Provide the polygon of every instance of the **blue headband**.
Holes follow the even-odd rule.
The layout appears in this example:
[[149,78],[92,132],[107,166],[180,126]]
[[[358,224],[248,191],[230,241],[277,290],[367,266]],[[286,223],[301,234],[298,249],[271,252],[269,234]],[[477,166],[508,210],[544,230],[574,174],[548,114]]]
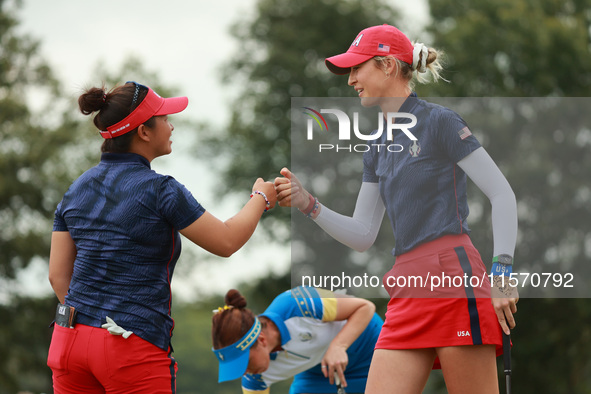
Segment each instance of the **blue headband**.
[[212,349],[219,362],[219,376],[218,383],[239,378],[245,373],[248,366],[250,351],[250,349],[257,339],[261,331],[261,324],[257,316],[255,318],[255,322],[249,331],[238,341],[226,347],[219,349]]

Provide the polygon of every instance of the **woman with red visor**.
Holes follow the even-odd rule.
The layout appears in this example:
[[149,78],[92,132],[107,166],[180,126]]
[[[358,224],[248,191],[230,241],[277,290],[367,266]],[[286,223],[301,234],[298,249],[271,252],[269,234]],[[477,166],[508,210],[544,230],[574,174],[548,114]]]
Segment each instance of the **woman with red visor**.
[[273,184],[260,178],[255,181],[250,199],[236,215],[225,221],[220,220],[204,209],[186,188],[172,177],[159,174],[150,168],[151,161],[172,151],[171,135],[174,128],[168,116],[182,111],[189,105],[186,97],[162,98],[148,87],[134,82],[130,82],[106,92],[104,88],[89,88],[78,100],[80,109],[85,116],[97,112],[93,120],[104,139],[100,163],[83,174],[71,185],[56,209],[52,236],[48,278],[59,300],[47,364],[52,369],[54,393],[174,393],[177,365],[172,355],[171,339],[174,323],[171,317],[171,282],[175,266],[181,251],[181,235],[217,256],[228,257],[242,247],[252,235],[263,213],[274,206],[276,199]]

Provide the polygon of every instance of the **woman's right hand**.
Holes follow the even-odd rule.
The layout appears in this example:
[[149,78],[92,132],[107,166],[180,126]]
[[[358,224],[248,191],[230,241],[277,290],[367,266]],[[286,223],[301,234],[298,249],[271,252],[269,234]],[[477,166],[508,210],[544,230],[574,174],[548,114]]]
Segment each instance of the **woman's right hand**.
[[287,168],[283,168],[280,172],[283,177],[277,177],[274,183],[277,194],[277,199],[279,206],[286,207],[295,207],[301,210],[305,210],[308,206],[310,199],[310,195],[302,186],[298,178]]
[[277,198],[273,182],[265,182],[262,178],[258,178],[255,182],[252,189],[253,196],[237,214],[222,222],[208,211],[206,211],[190,225],[183,229],[179,230],[181,234],[196,244],[208,251],[218,256],[224,257],[228,257],[240,249],[250,238],[254,232],[263,213],[263,207],[260,203],[266,203],[263,199],[264,196],[269,203],[268,209],[274,208]]
[[274,184],[268,181],[264,181],[262,178],[258,178],[255,182],[252,189],[253,193],[257,191],[264,193],[266,197],[269,202],[269,209],[273,208],[277,201],[277,195]]

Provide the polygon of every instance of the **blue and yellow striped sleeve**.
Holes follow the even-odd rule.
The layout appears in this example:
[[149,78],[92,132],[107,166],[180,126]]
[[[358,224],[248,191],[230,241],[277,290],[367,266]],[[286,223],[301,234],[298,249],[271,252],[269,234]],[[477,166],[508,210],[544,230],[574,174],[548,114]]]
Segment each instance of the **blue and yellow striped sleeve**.
[[292,289],[292,294],[297,304],[299,311],[299,315],[306,317],[310,317],[324,321],[334,321],[336,317],[337,307],[337,301],[333,292],[324,289],[300,286],[296,288]]
[[337,311],[337,300],[335,297],[334,293],[328,290],[322,289],[317,289],[318,294],[321,298],[323,307],[323,316],[322,321],[333,321],[336,319]]

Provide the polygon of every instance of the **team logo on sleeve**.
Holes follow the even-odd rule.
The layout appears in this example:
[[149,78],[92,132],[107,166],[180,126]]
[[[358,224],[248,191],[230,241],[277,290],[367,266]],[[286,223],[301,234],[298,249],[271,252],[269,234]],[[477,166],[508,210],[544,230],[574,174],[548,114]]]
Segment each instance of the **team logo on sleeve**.
[[421,151],[421,147],[417,140],[414,140],[412,144],[409,149],[410,155],[413,157],[418,157]]

